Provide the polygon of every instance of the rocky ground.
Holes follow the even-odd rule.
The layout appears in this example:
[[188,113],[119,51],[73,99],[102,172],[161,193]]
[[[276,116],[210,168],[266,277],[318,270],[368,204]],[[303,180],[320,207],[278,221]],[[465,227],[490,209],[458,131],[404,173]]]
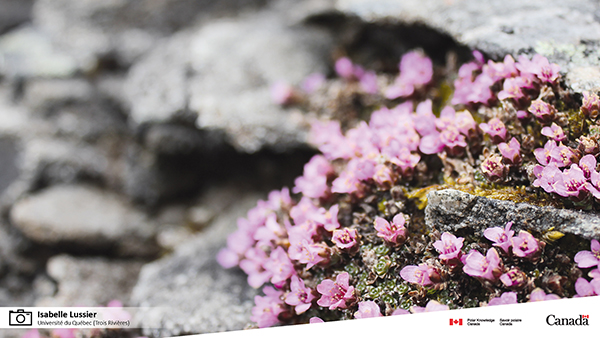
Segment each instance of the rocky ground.
[[[393,71],[402,53],[419,46],[434,58],[453,48],[460,56],[475,48],[496,59],[507,53],[541,53],[565,70],[567,84],[573,91],[600,90],[600,5],[593,0],[549,1],[413,0],[224,0],[95,1],[91,0],[0,0],[0,306],[98,306],[116,298],[128,305],[149,307],[143,321],[154,328],[143,332],[153,337],[241,329],[248,323],[254,294],[241,271],[221,269],[213,258],[240,217],[270,190],[291,184],[315,150],[306,144],[307,116],[294,109],[285,109],[271,102],[269,86],[280,79],[295,84],[314,71],[332,74],[333,61],[342,54],[377,71]],[[589,239],[600,237],[600,219],[595,215],[495,201],[456,192],[432,192],[427,212],[428,221],[440,228],[482,225],[481,220],[490,210],[504,216],[508,212],[543,221],[531,226],[557,227],[562,232]],[[17,337],[23,332],[4,330],[0,336]]]

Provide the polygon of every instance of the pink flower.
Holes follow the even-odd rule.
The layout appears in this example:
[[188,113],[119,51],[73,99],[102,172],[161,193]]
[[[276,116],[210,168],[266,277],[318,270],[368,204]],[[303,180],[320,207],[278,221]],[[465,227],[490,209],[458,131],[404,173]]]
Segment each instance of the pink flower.
[[504,81],[503,86],[503,90],[498,93],[498,99],[503,100],[510,98],[516,99],[517,100],[525,96],[522,91],[522,87],[524,87],[523,80],[518,77],[513,78],[509,78]]
[[384,95],[386,98],[392,100],[401,97],[408,97],[414,93],[414,85],[403,81],[399,77],[395,82],[395,83],[390,86],[386,88]]
[[547,193],[551,193],[556,191],[556,187],[557,183],[562,176],[562,173],[559,169],[554,163],[550,163],[548,166],[544,167],[538,166],[534,168],[534,172],[537,178],[532,184],[534,186],[543,188]]
[[554,63],[550,64],[548,60],[543,56],[537,53],[532,59],[532,67],[526,70],[531,72],[537,76],[541,81],[551,83],[555,83],[559,77],[559,73],[560,67]]
[[430,276],[435,272],[434,268],[430,267],[425,262],[417,266],[411,265],[406,266],[401,270],[400,275],[403,279],[409,282],[418,284],[424,286],[430,285],[434,283],[430,280]]
[[410,314],[410,312],[404,309],[400,308],[399,308],[395,310],[394,310],[391,315],[393,316],[397,315],[401,315]]
[[327,182],[328,176],[334,172],[333,167],[325,157],[321,155],[314,155],[311,159],[304,167],[304,175],[295,179],[295,186],[292,191],[295,193],[301,193],[305,196],[312,198],[319,198],[327,196],[329,189]]
[[290,292],[286,294],[284,302],[289,305],[294,306],[296,314],[301,314],[307,311],[312,305],[312,301],[315,297],[312,292],[311,288],[305,287],[304,281],[298,277],[294,275],[291,279],[290,288]]
[[382,317],[379,306],[373,301],[365,301],[357,303],[359,308],[358,311],[354,313],[354,317],[357,319],[368,318],[378,317]]
[[293,103],[294,99],[294,88],[284,81],[280,81],[273,84],[270,89],[273,102],[280,105],[287,105]]
[[591,251],[584,250],[579,252],[575,255],[574,259],[580,268],[587,268],[597,266],[600,268],[600,243],[594,238],[591,242]]
[[255,296],[255,305],[252,310],[252,315],[250,319],[258,324],[259,328],[269,327],[279,323],[278,315],[283,311],[282,303],[280,298],[283,293],[282,291],[278,291],[271,287],[266,287],[262,290],[265,294],[264,298],[260,296]]
[[439,153],[443,150],[445,145],[441,142],[440,135],[437,131],[436,133],[429,134],[421,138],[419,148],[420,151],[425,154],[435,154]]
[[517,268],[514,268],[501,275],[499,279],[506,287],[513,288],[519,288],[525,285],[527,281],[527,276],[521,271]]
[[445,260],[450,260],[455,258],[459,258],[464,239],[465,238],[458,238],[452,234],[445,232],[441,235],[441,239],[436,241],[433,245],[436,250],[440,253],[439,258]]
[[556,142],[553,140],[548,140],[545,145],[544,148],[538,148],[534,150],[534,154],[539,163],[545,166],[550,162],[552,158],[550,155],[551,153],[557,146]]
[[578,294],[574,297],[584,297],[593,296],[597,294],[597,293],[594,287],[590,282],[585,279],[580,277],[575,283],[575,289],[577,293]]
[[384,239],[388,243],[395,245],[401,244],[405,241],[406,237],[405,233],[406,229],[404,225],[406,220],[402,214],[397,214],[393,219],[391,223],[384,219],[380,217],[376,217],[374,222],[374,226],[377,231],[377,236]]
[[497,118],[493,118],[487,122],[489,123],[483,123],[479,124],[479,126],[483,132],[491,136],[493,142],[497,144],[506,140],[507,135],[507,131],[504,123]]
[[493,298],[493,299],[489,301],[488,305],[490,306],[503,305],[513,304],[517,304],[517,293],[513,292],[505,292],[499,297]]
[[596,93],[592,92],[584,91],[583,94],[583,101],[580,110],[585,116],[590,117],[594,120],[599,115],[600,109],[600,97]]
[[216,257],[217,262],[224,268],[227,269],[231,268],[238,265],[239,263],[239,258],[240,258],[238,254],[227,248],[222,248],[218,253]]
[[532,255],[536,253],[539,247],[536,239],[529,233],[525,231],[520,231],[517,237],[513,237],[511,240],[514,255],[520,257],[527,257]]
[[356,229],[344,228],[338,229],[333,231],[332,241],[341,249],[349,249],[353,247],[357,244],[357,238],[358,234]]
[[414,128],[421,136],[425,136],[430,134],[437,133],[437,131],[435,123],[437,119],[433,113],[432,108],[432,101],[429,99],[418,104],[416,110],[416,114],[413,118],[414,124]]
[[309,269],[315,265],[320,263],[329,259],[329,254],[325,245],[320,243],[316,244],[306,239],[301,239],[299,242],[291,243],[290,247],[288,250],[290,258],[299,262],[299,263],[306,264],[306,269]]
[[553,122],[551,126],[542,128],[541,134],[546,136],[558,142],[562,141],[566,139],[566,137],[562,128],[555,123]]
[[475,250],[471,250],[467,256],[463,260],[464,265],[463,270],[468,275],[475,277],[479,277],[490,280],[496,280],[496,275],[499,275],[498,271],[500,266],[501,261],[497,252],[493,247],[487,251],[485,258],[482,254]]
[[399,66],[400,70],[400,78],[401,78],[408,83],[415,85],[425,85],[431,81],[433,74],[433,69],[431,60],[429,58],[418,52],[413,51],[405,54],[402,58]]
[[461,150],[467,146],[466,140],[464,135],[460,134],[458,130],[455,127],[451,126],[440,133],[440,140],[448,149],[451,154],[458,154]]
[[291,276],[296,274],[294,267],[288,255],[282,247],[278,247],[272,251],[270,255],[268,260],[263,264],[264,269],[272,274],[271,281],[274,285],[279,286],[286,282]]
[[335,69],[337,74],[341,77],[347,80],[352,80],[354,76],[354,70],[355,72],[354,66],[351,60],[347,57],[342,57],[335,62]]
[[532,101],[530,106],[527,111],[531,112],[536,118],[545,123],[552,121],[556,113],[556,109],[551,105],[539,99]]
[[325,322],[320,318],[318,317],[311,317],[309,321],[310,324],[323,323]]
[[[55,338],[76,338],[76,334],[74,333],[78,330],[74,328],[57,328],[52,330],[51,336]],[[111,319],[115,320],[112,318],[111,318]]]
[[425,308],[417,306],[412,306],[410,310],[414,313],[432,312],[439,311],[446,311],[450,308],[446,305],[441,304],[438,302],[434,300],[430,300],[427,304]]
[[340,158],[347,159],[353,156],[353,152],[346,139],[342,134],[339,121],[334,121],[322,122],[318,120],[314,120],[311,124],[309,139],[311,143],[315,144],[327,159],[332,160]]
[[317,290],[322,296],[317,302],[318,306],[327,307],[331,310],[338,308],[343,309],[347,308],[347,303],[355,300],[354,287],[349,285],[349,275],[346,271],[337,276],[335,282],[329,279],[325,279],[317,286]]
[[560,145],[562,146],[558,146],[551,151],[550,154],[551,159],[550,162],[553,163],[560,168],[561,167],[565,167],[571,164],[574,156],[573,152],[570,148]]
[[365,72],[363,76],[360,79],[360,85],[362,90],[366,93],[370,94],[374,94],[378,92],[377,75],[372,71],[368,71],[370,72]]
[[586,186],[587,181],[582,171],[577,164],[572,164],[570,169],[564,170],[562,176],[559,177],[555,185],[555,192],[560,195],[564,197],[569,197],[576,201],[580,201],[589,195]]
[[560,297],[554,294],[547,294],[540,288],[535,288],[531,293],[529,302],[545,301],[550,300],[555,300],[560,299]]
[[388,165],[384,164],[378,164],[375,168],[375,173],[373,177],[373,179],[378,185],[383,186],[393,183],[394,179],[394,174]]
[[302,81],[301,86],[302,90],[308,94],[310,94],[321,88],[324,84],[326,80],[325,75],[321,74],[323,73],[313,73],[309,75]]
[[504,229],[497,227],[489,228],[483,231],[484,237],[495,243],[493,245],[501,248],[504,252],[508,253],[509,249],[512,245],[511,240],[515,232],[510,229],[514,222],[507,222]]
[[248,275],[248,284],[254,288],[258,288],[266,282],[272,277],[271,272],[267,271],[263,268],[263,263],[267,261],[267,257],[265,252],[258,248],[250,248],[245,254],[245,259],[241,260],[239,264],[240,268]]
[[509,143],[510,144],[502,143],[498,144],[498,148],[508,164],[516,165],[521,162],[520,149],[520,143],[513,137]]
[[480,168],[482,173],[489,181],[494,182],[502,180],[505,178],[508,172],[508,168],[502,163],[502,156],[495,154],[486,158],[482,163]]
[[323,226],[327,231],[331,232],[340,227],[339,220],[338,222],[339,205],[335,204],[327,211],[325,213],[323,219]]
[[460,132],[466,136],[470,136],[470,133],[476,129],[477,125],[470,112],[466,110],[455,114],[457,115],[454,120],[454,125]]
[[596,172],[597,161],[594,155],[589,154],[582,157],[579,162],[579,167],[582,171],[585,178],[587,179],[591,179],[592,175],[592,174]]

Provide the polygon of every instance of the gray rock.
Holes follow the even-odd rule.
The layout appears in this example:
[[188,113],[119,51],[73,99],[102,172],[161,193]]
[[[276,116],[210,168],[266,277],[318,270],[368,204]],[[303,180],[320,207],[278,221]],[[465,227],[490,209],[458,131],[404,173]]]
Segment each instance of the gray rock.
[[588,69],[593,69],[593,73],[600,73],[600,55],[597,47],[600,42],[600,4],[595,0],[577,0],[571,1],[549,0],[521,1],[517,0],[497,1],[464,0],[460,1],[430,0],[385,0],[381,1],[357,0],[338,0],[336,6],[338,10],[361,17],[364,21],[375,22],[395,21],[409,24],[421,23],[448,34],[461,43],[484,52],[497,59],[502,58],[505,54],[538,53],[546,56],[553,62],[558,63],[563,71],[569,72],[567,79],[574,90],[593,89],[600,90],[600,79],[588,76]]
[[136,124],[169,122],[184,114],[198,115],[196,122],[197,128],[224,131],[233,147],[245,152],[254,152],[264,147],[270,147],[285,150],[304,141],[303,119],[284,110],[271,101],[269,86],[280,79],[296,84],[311,72],[325,71],[331,39],[325,32],[302,26],[291,27],[274,11],[265,11],[234,20],[223,19],[181,33],[156,47],[149,55],[132,67],[124,89],[131,106],[131,118]]
[[[61,255],[50,258],[47,264],[47,274],[55,281],[57,290],[55,294],[37,300],[35,306],[59,307],[68,306],[105,306],[111,300],[119,300],[127,306],[132,291],[143,263],[138,261],[127,261],[111,260],[104,258],[79,258],[66,255]],[[41,283],[36,284],[39,294],[45,293],[41,289],[49,287]]]
[[549,207],[539,207],[524,203],[515,203],[508,201],[496,200],[472,195],[452,189],[433,191],[428,194],[428,204],[425,210],[425,221],[428,226],[443,231],[454,231],[467,228],[474,231],[475,235],[481,236],[486,228],[496,226],[503,227],[509,221],[514,222],[513,229],[523,229],[543,234],[551,230],[558,231],[564,234],[570,234],[587,239],[600,239],[600,215],[593,213]]
[[25,26],[12,31],[4,35],[0,36],[0,74],[9,78],[34,77],[67,77],[72,75],[81,70],[89,70],[91,65],[89,60],[75,58],[58,47],[43,33],[31,26]]
[[154,239],[157,230],[155,225],[140,211],[136,209],[120,196],[108,191],[104,191],[90,186],[78,185],[57,185],[44,190],[39,193],[25,197],[14,204],[10,212],[11,221],[25,236],[35,242],[50,245],[62,245],[66,248],[70,246],[81,251],[91,252],[103,250],[119,255],[128,256],[142,256],[156,254],[158,247]]
[[231,15],[263,5],[267,0],[226,0],[222,1],[200,0],[165,0],[149,1],[127,0],[98,1],[92,0],[40,0],[35,3],[33,14],[34,23],[53,38],[61,46],[79,58],[95,60],[108,56],[116,58],[117,62],[126,66],[152,47],[159,38],[172,34],[176,30],[194,24],[198,19],[218,16]]
[[144,334],[154,337],[173,336],[192,333],[203,333],[242,329],[248,322],[254,302],[253,298],[258,292],[248,286],[245,275],[238,269],[225,270],[215,260],[216,253],[225,245],[227,235],[235,229],[237,218],[245,215],[248,209],[256,205],[257,197],[240,194],[230,208],[226,209],[211,225],[206,231],[178,246],[175,252],[171,255],[144,266],[133,292],[132,299],[134,306],[145,307],[138,313],[143,327],[150,327],[156,329],[145,329]]
[[0,34],[1,34],[29,20],[31,16],[31,11],[34,1],[32,0],[0,0],[0,8],[2,8],[2,11],[0,11]]

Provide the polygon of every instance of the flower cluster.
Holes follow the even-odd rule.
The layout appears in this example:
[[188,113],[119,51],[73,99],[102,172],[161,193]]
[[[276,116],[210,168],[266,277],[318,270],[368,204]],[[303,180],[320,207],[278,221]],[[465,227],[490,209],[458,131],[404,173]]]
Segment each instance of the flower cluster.
[[[441,84],[451,83],[435,72],[439,68],[419,50],[403,55],[396,78],[366,70],[345,57],[335,61],[335,71],[339,79],[327,79],[321,74],[310,74],[297,90],[291,86],[274,86],[274,102],[288,106],[302,101],[303,107],[311,110],[310,142],[321,151],[305,164],[303,174],[295,180],[290,192],[287,188],[273,192],[238,221],[238,229],[227,238],[227,247],[219,252],[217,259],[224,268],[239,266],[248,275],[249,286],[262,289],[264,295],[256,296],[251,318],[260,328],[278,324],[398,315],[488,305],[512,304],[600,293],[600,243],[593,241],[591,251],[575,253],[544,240],[543,234],[522,229],[519,231],[512,230],[513,223],[491,224],[482,234],[471,229],[440,233],[424,221],[423,200],[429,188],[452,187],[475,191],[519,184],[542,188],[532,190],[556,199],[579,203],[590,201],[589,195],[600,199],[600,177],[595,156],[600,152],[597,137],[588,134],[592,120],[600,115],[600,98],[595,93],[584,93],[582,106],[561,87],[558,67],[539,54],[532,57],[508,55],[502,62],[487,61],[475,51],[474,61],[461,65],[451,96],[444,96]],[[367,117],[364,121],[337,116],[350,107],[353,114]],[[588,272],[589,280],[572,271],[595,268]],[[323,94],[336,93],[324,103]],[[525,224],[513,224],[517,230]]]

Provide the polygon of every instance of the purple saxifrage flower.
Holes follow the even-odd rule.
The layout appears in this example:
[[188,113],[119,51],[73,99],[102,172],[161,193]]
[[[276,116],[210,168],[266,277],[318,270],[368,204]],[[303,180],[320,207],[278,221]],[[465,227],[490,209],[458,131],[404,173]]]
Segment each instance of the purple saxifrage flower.
[[282,302],[280,298],[283,293],[282,291],[278,291],[271,287],[265,287],[263,290],[266,296],[255,296],[255,305],[252,310],[252,315],[250,319],[258,324],[259,328],[269,327],[279,323],[278,315],[283,311]]
[[432,312],[439,311],[446,311],[450,308],[446,305],[441,304],[435,300],[431,300],[427,303],[426,307],[412,306],[410,310],[414,313]]
[[527,281],[527,277],[525,273],[521,271],[517,268],[513,268],[508,271],[500,276],[500,280],[506,287],[513,288],[519,288],[525,285]]
[[551,126],[542,128],[541,134],[546,136],[551,139],[558,142],[564,141],[566,138],[566,136],[562,128],[555,123],[553,122]]
[[511,239],[513,254],[519,257],[526,257],[531,256],[537,252],[539,247],[536,239],[529,233],[525,231],[520,231],[518,236],[514,237]]
[[507,131],[505,126],[503,122],[497,118],[493,118],[486,123],[480,123],[479,126],[482,131],[487,134],[491,137],[493,142],[497,144],[506,140],[507,136]]
[[543,289],[539,288],[535,288],[531,293],[529,302],[545,301],[550,300],[556,300],[561,298],[557,295],[553,294],[546,294]]
[[300,314],[305,312],[312,306],[312,301],[315,297],[313,294],[311,289],[305,286],[304,281],[298,277],[294,275],[291,279],[290,287],[291,291],[285,296],[285,303],[289,305],[294,306],[296,314]]
[[288,280],[291,276],[296,274],[294,267],[287,253],[282,247],[277,247],[270,255],[268,260],[263,264],[264,269],[272,274],[271,281],[275,286],[280,286]]
[[335,282],[329,279],[325,279],[317,286],[317,290],[322,296],[317,302],[318,306],[327,307],[331,310],[338,308],[344,309],[347,308],[349,302],[353,302],[355,300],[354,287],[349,285],[349,275],[346,271],[337,276]]
[[463,271],[467,274],[474,277],[479,277],[490,280],[496,280],[496,276],[500,274],[498,271],[500,266],[501,260],[497,252],[493,247],[487,251],[486,257],[484,256],[476,250],[472,250],[464,257],[463,262],[464,264]]
[[592,92],[584,91],[583,94],[582,106],[581,106],[580,110],[584,115],[593,119],[597,118],[600,113],[600,97],[596,93]]
[[552,159],[551,155],[550,157],[551,152],[558,146],[554,140],[551,140],[547,141],[543,148],[538,148],[534,150],[534,154],[537,160],[540,164],[545,166],[549,164]]
[[336,244],[336,246],[342,249],[349,249],[353,247],[357,244],[357,239],[358,233],[356,229],[343,228],[341,229],[337,229],[333,231],[332,241]]
[[513,137],[508,144],[503,142],[498,145],[498,148],[502,155],[506,163],[513,165],[517,165],[521,162],[520,149],[520,143]]
[[556,110],[553,106],[539,99],[532,101],[528,111],[532,113],[539,120],[544,123],[551,122],[555,115]]
[[400,271],[400,276],[405,280],[409,282],[414,283],[424,286],[433,284],[429,276],[436,271],[431,267],[425,263],[423,263],[417,266],[413,265],[406,266]]
[[580,268],[588,268],[598,266],[600,269],[600,244],[598,240],[594,239],[591,242],[591,251],[584,250],[579,252],[575,255],[574,260]]
[[551,158],[550,163],[552,163],[559,167],[564,167],[568,166],[573,163],[574,154],[571,148],[561,145],[553,149],[550,153]]
[[364,301],[358,303],[358,311],[354,313],[354,317],[358,319],[366,318],[381,317],[382,317],[379,306],[373,301]]
[[323,323],[325,322],[320,318],[318,317],[311,317],[309,321],[310,324]]
[[513,304],[517,304],[517,293],[515,292],[505,292],[499,297],[493,298],[493,299],[489,301],[488,305],[490,306],[503,305]]
[[557,181],[555,185],[555,192],[560,195],[564,197],[569,197],[575,201],[581,201],[590,194],[586,186],[587,181],[582,170],[581,170],[577,164],[572,164],[570,169],[564,170],[562,175],[558,177]]
[[558,181],[562,176],[562,173],[558,167],[553,163],[550,163],[547,167],[538,166],[534,167],[534,173],[537,178],[532,184],[534,186],[543,188],[547,193],[551,193],[556,191],[556,185]]
[[495,154],[486,158],[482,163],[480,167],[482,173],[488,180],[492,182],[496,182],[504,179],[508,172],[508,168],[502,162],[503,157],[499,155]]
[[575,289],[577,293],[578,294],[574,297],[584,297],[593,296],[598,294],[597,291],[600,291],[595,289],[593,284],[581,277],[580,276],[575,283]]
[[495,243],[493,245],[501,248],[504,252],[508,253],[509,249],[512,245],[511,240],[515,232],[510,229],[514,222],[507,222],[504,229],[497,227],[489,228],[483,231],[484,237]]
[[377,236],[384,239],[388,243],[395,246],[401,244],[405,241],[406,237],[405,219],[402,214],[397,214],[393,219],[391,223],[381,217],[377,217],[374,222],[374,226],[377,231]]
[[587,179],[591,179],[592,175],[596,172],[597,161],[595,157],[596,156],[589,154],[591,155],[586,155],[581,158],[579,162],[579,167],[583,172],[584,177]]
[[441,239],[436,241],[433,245],[436,250],[440,253],[439,258],[445,260],[450,260],[456,258],[460,258],[461,250],[463,244],[464,238],[458,238],[452,234],[445,232],[441,235]]

